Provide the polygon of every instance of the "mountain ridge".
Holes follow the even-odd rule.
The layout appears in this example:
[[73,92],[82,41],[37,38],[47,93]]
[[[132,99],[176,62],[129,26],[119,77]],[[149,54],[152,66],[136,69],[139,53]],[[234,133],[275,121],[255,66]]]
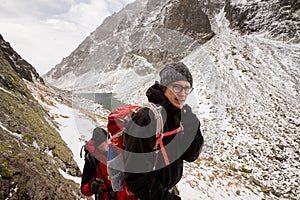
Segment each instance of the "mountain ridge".
[[[299,129],[299,90],[300,72],[297,66],[300,62],[299,33],[299,7],[296,1],[241,1],[228,0],[223,3],[219,1],[206,1],[199,3],[200,12],[205,14],[210,24],[209,28],[213,36],[203,42],[199,41],[187,33],[169,29],[159,29],[159,26],[146,26],[149,21],[156,22],[162,22],[170,9],[160,9],[173,6],[180,10],[176,5],[184,4],[192,1],[163,1],[152,5],[150,19],[138,25],[139,29],[130,29],[138,20],[126,21],[130,18],[123,21],[122,32],[112,36],[103,43],[98,43],[98,47],[111,51],[111,57],[104,52],[101,58],[108,62],[101,62],[90,55],[81,59],[87,59],[87,72],[78,76],[71,74],[61,74],[60,78],[51,80],[51,72],[45,79],[73,92],[113,92],[118,99],[129,104],[137,104],[148,101],[144,95],[149,86],[159,79],[157,74],[161,66],[167,61],[183,61],[190,68],[194,78],[195,86],[194,94],[190,97],[190,102],[197,115],[201,120],[204,136],[208,139],[203,153],[200,157],[200,167],[209,158],[224,170],[228,170],[236,176],[243,177],[238,181],[250,187],[254,193],[261,194],[267,199],[275,199],[286,198],[297,199],[298,192],[296,176],[299,171],[299,143],[300,139],[297,133]],[[126,49],[133,41],[138,41],[133,48]],[[201,185],[205,178],[200,176],[196,181]],[[199,191],[209,190],[209,187],[199,187]],[[94,66],[102,64],[103,69],[99,70]],[[67,81],[71,76],[73,81]],[[218,5],[215,10],[213,5]],[[154,15],[158,18],[151,19]],[[170,43],[166,42],[171,37]],[[153,33],[159,33],[157,37]],[[141,45],[140,41],[146,42]]]
[[34,67],[21,57],[18,53],[13,50],[9,43],[5,41],[1,34],[0,35],[0,47],[6,58],[6,59],[17,73],[20,77],[32,82],[34,81],[44,84],[44,80],[39,75],[35,69]]
[[[109,17],[74,51],[44,77],[46,83],[49,82],[62,89],[69,89],[68,94],[72,97],[83,91],[92,92],[113,92],[118,99],[128,104],[139,104],[146,101],[145,90],[158,79],[157,73],[163,64],[170,61],[183,61],[190,68],[194,78],[195,88],[188,100],[201,122],[203,134],[206,139],[206,143],[202,153],[196,163],[186,164],[183,184],[188,184],[197,191],[197,198],[210,199],[238,199],[245,198],[249,192],[256,199],[288,199],[297,200],[299,196],[300,135],[299,107],[300,55],[299,38],[298,1],[293,0],[281,1],[240,1],[228,0],[223,3],[218,0],[199,1],[195,13],[205,14],[206,25],[210,30],[206,37],[197,38],[194,31],[188,32],[191,26],[181,27],[184,23],[173,29],[159,27],[166,21],[164,17],[173,16],[170,22],[182,20],[179,14],[184,12],[194,0],[160,1],[148,1],[138,0],[121,11]],[[13,84],[3,70],[1,77],[1,92],[4,96],[11,93],[9,86]],[[18,133],[13,122],[7,122],[5,113],[14,114],[14,110],[2,113],[1,123]],[[15,94],[21,102],[26,100],[21,95]],[[1,136],[9,132],[1,127]],[[2,105],[6,105],[12,101],[6,100]],[[84,106],[93,107],[89,103]],[[287,29],[293,27],[290,33]],[[268,17],[262,14],[269,13]],[[177,8],[172,13],[172,8]],[[138,14],[140,18],[135,18]]]
[[[102,24],[73,52],[70,57],[66,58],[54,68],[44,75],[50,84],[55,82],[59,84],[64,85],[70,90],[73,86],[64,82],[60,77],[64,74],[70,77],[78,77],[88,75],[88,69],[93,69],[96,73],[107,69],[110,65],[114,65],[115,60],[122,60],[122,57],[128,53],[153,49],[153,51],[161,49],[164,44],[158,44],[158,42],[164,41],[165,45],[169,45],[167,37],[190,37],[186,40],[193,40],[199,43],[204,43],[212,37],[213,33],[210,29],[209,21],[207,17],[200,8],[200,3],[197,1],[193,1],[195,9],[190,12],[185,12],[191,0],[187,1],[160,1],[160,3],[152,4],[152,1],[146,1],[140,0],[128,5],[118,13],[106,18]],[[185,24],[183,20],[189,19],[194,18],[201,23],[190,27]],[[170,47],[163,50],[166,51],[173,48],[176,52],[176,47]],[[116,48],[109,46],[113,43],[117,43]],[[173,60],[173,57],[168,57],[167,60]],[[190,51],[185,49],[181,48],[184,51]],[[177,45],[182,45],[179,41]],[[163,64],[158,64],[158,68]],[[120,65],[120,63],[115,64]]]

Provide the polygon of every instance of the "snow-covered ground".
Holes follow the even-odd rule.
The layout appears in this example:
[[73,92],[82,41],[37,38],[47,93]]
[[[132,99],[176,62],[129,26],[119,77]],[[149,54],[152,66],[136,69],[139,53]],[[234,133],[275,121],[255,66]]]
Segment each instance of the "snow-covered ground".
[[[263,35],[250,35],[242,36],[227,28],[228,24],[223,11],[217,17],[212,27],[217,36],[184,58],[184,62],[189,66],[194,77],[195,89],[192,94],[190,100],[202,124],[202,130],[207,142],[199,159],[193,163],[186,163],[183,178],[178,184],[182,199],[187,200],[209,199],[213,200],[232,199],[250,200],[263,199],[299,199],[299,176],[300,172],[299,151],[300,146],[299,139],[299,78],[300,48],[299,44],[289,44],[264,38]],[[72,151],[80,169],[83,167],[83,159],[79,157],[79,152],[84,140],[88,140],[92,130],[96,126],[105,126],[105,122],[101,121],[95,122],[73,107],[69,107],[55,100],[55,106],[48,106],[50,115],[56,116],[55,120],[58,124],[60,134]],[[123,69],[109,74],[102,73],[96,76],[104,78],[99,80],[99,85],[108,87],[110,91],[103,91],[107,88],[103,86],[101,92],[116,92],[118,97],[124,102],[129,103],[145,102],[144,92],[157,78],[153,73],[140,78],[133,73],[132,69]],[[76,107],[83,107],[93,113],[104,117],[108,114],[101,106],[73,96]],[[64,81],[74,82],[73,78]],[[128,77],[135,82],[128,82]]]
[[[191,69],[194,75],[195,89],[189,100],[192,105],[202,124],[202,130],[207,142],[199,159],[193,163],[186,163],[183,177],[178,185],[182,199],[187,200],[209,199],[213,200],[232,199],[250,200],[261,199],[290,199],[285,193],[289,190],[295,192],[299,191],[296,186],[299,181],[299,158],[296,152],[299,147],[299,136],[296,135],[299,116],[292,108],[296,109],[299,105],[299,95],[297,100],[297,86],[299,90],[299,67],[293,65],[299,60],[299,45],[290,45],[265,39],[258,35],[246,36],[242,37],[227,28],[228,23],[222,12],[216,17],[216,22],[212,27],[217,34],[213,39],[183,59],[188,66],[198,66]],[[87,116],[86,111],[99,116],[106,117],[108,112],[99,105],[75,95],[70,96],[75,106],[66,105],[57,99],[47,94],[41,95],[55,103],[51,105],[39,100],[40,95],[34,95],[56,120],[58,126],[57,130],[74,154],[74,159],[82,171],[83,165],[83,160],[80,156],[80,150],[85,140],[89,140],[93,128],[97,126],[105,126],[105,120],[93,120]],[[152,74],[144,77],[129,76],[137,83],[128,83],[124,80],[120,79],[113,89],[121,99],[127,103],[145,102],[144,92],[157,77]],[[124,77],[120,74],[131,74],[130,70],[122,70],[112,73],[113,77]],[[126,92],[130,86],[132,92],[129,97]],[[80,182],[80,178],[73,176],[73,181]],[[277,191],[285,195],[273,196]],[[67,179],[71,177],[62,172]],[[113,85],[112,81],[104,84]],[[77,110],[78,106],[85,110]],[[281,163],[277,159],[286,160]]]
[[[92,130],[98,125],[94,121],[78,110],[55,101],[55,106],[49,106],[50,111],[49,114],[56,117],[55,121],[60,125],[58,131],[63,139],[67,144],[73,153],[74,159],[77,163],[80,169],[82,170],[84,162],[83,163],[83,158],[80,158],[80,151],[81,147],[84,143],[84,140],[88,140],[90,138]],[[209,167],[201,166],[199,169],[197,164],[194,169],[191,164],[191,166],[186,168],[185,171],[184,177],[178,185],[181,194],[179,195],[185,200],[191,200],[208,199],[207,197],[214,199],[228,199],[230,197],[234,197],[237,190],[243,190],[243,187],[232,180],[232,185],[224,186],[224,188],[219,188],[219,185],[215,185],[210,181],[210,177],[213,176],[213,171]],[[239,196],[239,198],[231,198],[229,199],[252,199],[250,200],[261,199],[257,195],[253,195],[248,190],[248,193],[245,192],[245,196]],[[61,171],[65,178],[71,179],[75,181],[80,184],[81,179],[77,177],[72,177],[68,175]],[[196,177],[201,173],[206,177],[208,182],[203,182],[199,181]],[[223,192],[227,190],[229,192],[226,194]],[[200,192],[199,188],[203,189]],[[210,185],[206,183],[211,182]]]
[[[186,163],[182,180],[178,184],[178,188],[182,199],[187,200],[212,199],[247,199],[251,200],[260,199],[262,198],[253,193],[232,177],[228,177],[225,170],[213,165],[212,161],[201,159],[193,163]],[[77,163],[81,171],[82,171],[84,163],[84,159],[80,157],[80,151],[82,146],[86,140],[90,139],[92,131],[96,126],[104,126],[106,125],[104,121],[91,119],[76,106],[76,108],[70,104],[66,104],[60,99],[55,97],[54,93],[47,91],[48,89],[42,86],[37,86],[32,84],[28,85],[34,96],[54,120],[57,127],[56,128],[65,142],[73,153],[73,158]],[[88,107],[94,103],[89,100],[85,100],[79,98],[72,99],[82,106]],[[80,185],[81,178],[71,176],[62,170],[59,170],[66,179],[71,179]],[[107,114],[107,110],[102,109],[98,109],[97,113]],[[222,174],[216,174],[217,170],[219,172],[223,170]],[[43,96],[43,100],[41,100],[41,93]],[[97,108],[101,107],[99,104]]]

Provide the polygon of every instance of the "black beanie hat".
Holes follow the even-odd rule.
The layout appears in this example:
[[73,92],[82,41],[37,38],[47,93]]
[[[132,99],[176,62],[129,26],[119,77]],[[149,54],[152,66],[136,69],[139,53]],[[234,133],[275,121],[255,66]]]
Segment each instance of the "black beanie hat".
[[166,64],[159,74],[160,76],[160,84],[164,86],[168,86],[170,83],[178,81],[188,81],[192,88],[193,83],[193,79],[191,74],[189,70],[185,64],[181,62],[173,62],[175,63],[170,63]]
[[106,140],[107,136],[107,131],[102,128],[98,127],[96,127],[93,131],[92,139],[94,143],[94,145],[95,147],[99,145]]

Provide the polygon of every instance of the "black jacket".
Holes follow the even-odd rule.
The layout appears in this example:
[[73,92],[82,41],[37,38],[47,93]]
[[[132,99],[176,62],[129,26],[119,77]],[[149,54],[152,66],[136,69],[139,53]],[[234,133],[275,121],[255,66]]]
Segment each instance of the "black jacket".
[[156,121],[153,112],[149,112],[149,108],[143,108],[133,115],[131,120],[126,127],[125,142],[125,165],[126,169],[125,178],[127,184],[131,192],[138,196],[142,200],[148,199],[159,200],[168,200],[181,199],[168,191],[179,182],[182,176],[183,170],[183,160],[190,162],[195,161],[199,156],[203,142],[203,138],[200,129],[200,123],[195,114],[193,114],[190,107],[186,105],[181,110],[172,105],[168,99],[164,95],[162,88],[158,83],[149,88],[146,94],[149,101],[163,107],[161,112],[163,117],[164,125],[164,132],[171,131],[179,127],[181,122],[184,128],[184,131],[175,135],[168,136],[163,138],[163,142],[170,162],[166,167],[161,151],[156,155],[154,148],[156,140]]

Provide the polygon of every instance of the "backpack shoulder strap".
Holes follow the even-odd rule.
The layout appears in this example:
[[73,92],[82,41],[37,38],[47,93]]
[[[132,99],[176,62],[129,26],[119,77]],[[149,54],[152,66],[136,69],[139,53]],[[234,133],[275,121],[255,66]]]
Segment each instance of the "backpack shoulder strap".
[[156,104],[152,103],[148,103],[143,106],[149,108],[154,114],[156,121],[157,119],[156,129],[156,133],[157,137],[160,137],[159,135],[161,135],[161,137],[173,135],[183,130],[183,126],[181,122],[180,121],[180,126],[178,128],[168,132],[164,132],[163,129],[164,124],[162,114],[161,115],[162,106],[157,106]]
[[90,165],[94,167],[92,168],[96,168],[96,166],[97,166],[99,161],[92,155],[93,154],[87,151],[86,158],[86,159],[90,164]]
[[82,158],[83,157],[82,152],[83,150],[86,151],[85,149],[86,149],[87,142],[83,145],[82,146],[80,150],[80,158]]
[[149,108],[154,114],[156,121],[157,119],[156,128],[156,140],[154,148],[156,151],[156,161],[155,161],[153,169],[155,170],[159,150],[158,147],[160,147],[160,149],[164,158],[165,164],[168,165],[170,164],[165,148],[163,142],[163,137],[165,136],[169,136],[177,133],[183,131],[183,127],[181,121],[180,123],[180,127],[177,128],[177,129],[167,132],[164,133],[163,130],[164,123],[163,122],[162,113],[161,115],[162,106],[158,106],[153,103],[148,103],[143,106]]
[[148,102],[150,103],[146,103],[143,107],[149,108],[154,114],[156,121],[157,119],[156,128],[156,134],[162,134],[163,132],[163,125],[164,125],[162,116],[161,112],[162,108],[162,106],[157,106],[156,104],[152,103]]

